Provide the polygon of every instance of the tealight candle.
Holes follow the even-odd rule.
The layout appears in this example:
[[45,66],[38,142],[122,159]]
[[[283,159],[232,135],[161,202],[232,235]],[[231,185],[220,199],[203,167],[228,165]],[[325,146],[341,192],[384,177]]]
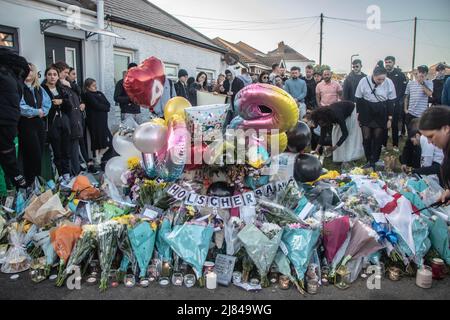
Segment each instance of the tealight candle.
[[159,280],[159,285],[163,287],[164,287],[168,286],[170,282],[168,277],[161,277]]
[[150,282],[148,278],[144,278],[142,279],[141,279],[139,283],[141,287],[145,287],[144,288],[148,287]]
[[281,275],[279,278],[279,283],[280,289],[285,290],[289,289],[290,283],[289,277],[285,276],[286,275]]
[[236,271],[232,273],[233,282],[234,284],[238,284],[241,283],[242,279],[242,273],[240,271]]
[[195,275],[191,274],[188,274],[184,276],[184,282],[185,286],[189,288],[194,286],[195,284],[196,278],[195,280]]
[[125,286],[129,288],[134,287],[135,283],[135,279],[134,275],[127,275],[124,280],[124,282]]
[[172,284],[176,286],[181,286],[183,283],[183,275],[180,273],[174,273],[172,277]]

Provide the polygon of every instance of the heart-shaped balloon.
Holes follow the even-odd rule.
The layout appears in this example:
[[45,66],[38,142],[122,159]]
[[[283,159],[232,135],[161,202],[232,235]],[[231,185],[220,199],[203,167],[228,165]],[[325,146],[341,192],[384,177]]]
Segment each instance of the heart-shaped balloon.
[[163,62],[155,57],[151,57],[144,60],[139,66],[129,69],[123,83],[124,88],[132,101],[140,105],[152,109],[157,104],[163,93],[164,83],[165,82],[164,67]]

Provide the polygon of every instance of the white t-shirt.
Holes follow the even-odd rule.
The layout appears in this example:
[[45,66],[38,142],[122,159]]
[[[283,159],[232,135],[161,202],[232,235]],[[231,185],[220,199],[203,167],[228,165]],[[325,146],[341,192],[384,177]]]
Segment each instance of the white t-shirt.
[[420,138],[421,152],[421,167],[427,167],[431,166],[433,162],[437,163],[442,164],[444,157],[443,151],[432,144],[428,142],[428,140],[425,136],[421,136]]
[[[396,94],[395,87],[391,79],[386,77],[385,81],[382,84],[375,87],[375,85],[372,81],[372,76],[366,76],[360,80],[355,93],[355,97],[362,98],[367,101],[375,103],[382,101],[392,100],[396,99]],[[374,89],[375,96],[372,92],[373,88]]]

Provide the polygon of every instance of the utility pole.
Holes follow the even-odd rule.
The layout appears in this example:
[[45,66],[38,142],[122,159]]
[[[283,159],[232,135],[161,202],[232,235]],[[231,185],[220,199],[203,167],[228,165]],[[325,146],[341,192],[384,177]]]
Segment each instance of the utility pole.
[[413,72],[415,66],[415,62],[416,44],[416,40],[417,22],[417,17],[415,17],[414,20],[414,26],[413,43],[413,47],[412,64],[412,70]]
[[319,61],[319,65],[322,65],[322,50],[323,32],[323,20],[324,16],[323,13],[321,13],[320,18],[320,44]]
[[[99,66],[98,83],[100,90],[104,91],[105,90],[104,83],[104,61],[105,51],[103,35],[99,34],[98,35],[98,51],[99,57],[98,55]],[[104,25],[104,0],[97,0],[97,25],[100,30],[103,30],[105,26]]]

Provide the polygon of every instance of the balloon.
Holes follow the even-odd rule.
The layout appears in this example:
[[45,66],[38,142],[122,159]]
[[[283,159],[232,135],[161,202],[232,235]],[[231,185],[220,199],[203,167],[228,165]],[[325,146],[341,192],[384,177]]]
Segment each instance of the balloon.
[[221,181],[220,181],[212,183],[209,187],[208,186],[207,193],[210,197],[211,196],[225,197],[232,196],[234,191],[234,188],[230,186],[227,182]]
[[120,155],[128,159],[128,158],[135,157],[141,158],[141,152],[134,146],[132,137],[130,137],[116,133],[113,138],[113,147],[116,152]]
[[311,139],[311,130],[305,122],[299,121],[296,126],[296,127],[291,130],[287,132],[288,144],[288,150],[291,152],[300,152],[304,150],[310,143]]
[[151,123],[163,126],[166,126],[166,121],[162,118],[154,118],[152,119],[148,122],[152,122]]
[[164,117],[166,121],[167,125],[171,119],[174,114],[176,114],[185,119],[185,114],[184,110],[189,107],[192,107],[191,103],[186,99],[187,98],[177,96],[172,98],[168,100],[164,108]]
[[250,142],[247,148],[248,148],[247,159],[247,163],[254,168],[258,169],[264,166],[270,158],[270,157],[266,149],[258,142]]
[[288,145],[288,138],[286,133],[284,132],[281,133],[272,135],[268,137],[268,142],[269,152],[272,153],[271,148],[272,140],[270,139],[278,139],[278,145],[279,149],[278,154],[279,154],[283,153],[286,149]]
[[260,187],[269,183],[270,177],[271,176],[266,175],[262,175],[257,177],[253,176],[246,176],[245,179],[245,185],[253,190],[254,190]]
[[311,182],[315,180],[320,177],[322,170],[322,166],[318,158],[312,155],[308,154],[298,154],[295,160],[294,169],[294,177],[297,181],[304,182]]
[[222,131],[223,132],[229,106],[228,104],[218,104],[214,105],[210,105],[191,107],[185,109],[186,116],[186,120],[189,131],[194,135],[194,128],[200,131],[203,137],[203,141],[212,141],[214,136],[218,134],[222,135]]
[[121,177],[122,173],[124,173],[128,168],[127,160],[126,158],[121,156],[111,158],[106,164],[105,169],[105,175],[117,186],[119,186],[123,184]]
[[133,141],[136,148],[143,153],[153,153],[161,150],[166,142],[167,131],[167,127],[163,126],[151,122],[147,122],[140,125],[135,131],[133,137]]
[[165,82],[164,67],[163,63],[155,57],[151,57],[144,60],[139,66],[129,69],[123,83],[124,88],[131,100],[140,105],[148,107],[151,109],[157,104],[163,93],[164,84]]
[[150,178],[155,178],[157,174],[156,165],[154,154],[148,153],[142,153],[142,161],[144,170],[146,175]]
[[173,115],[168,127],[167,138],[167,142],[161,150],[156,153],[156,165],[158,176],[166,181],[175,181],[182,175],[186,161],[187,155],[187,149],[190,144],[190,137],[184,119],[183,119],[177,115]]
[[[203,155],[205,151],[208,146],[205,143],[201,144],[197,143],[197,144],[192,145],[190,151],[190,162],[185,164],[185,169],[188,170],[194,170],[202,167],[203,161]],[[200,161],[195,161],[198,160]],[[200,163],[195,163],[198,162]]]
[[236,113],[240,117],[230,123],[230,128],[237,129],[237,128],[261,130],[262,129],[278,129],[282,132],[287,131],[295,126],[299,118],[299,110],[296,102],[287,92],[282,89],[272,85],[257,83],[246,86],[237,93],[234,104]]

